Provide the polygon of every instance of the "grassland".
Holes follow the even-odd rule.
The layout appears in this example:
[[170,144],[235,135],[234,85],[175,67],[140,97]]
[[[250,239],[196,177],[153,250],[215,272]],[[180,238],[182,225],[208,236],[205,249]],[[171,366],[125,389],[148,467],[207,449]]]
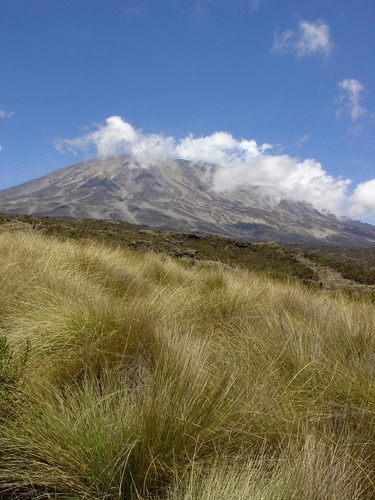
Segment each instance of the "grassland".
[[84,239],[57,238],[30,231],[0,230],[0,339],[0,498],[60,498],[172,500],[251,499],[374,499],[375,485],[375,307],[367,295],[353,301],[346,293],[327,294],[324,290],[304,286],[292,276],[279,279],[238,267],[227,268],[205,259],[197,266],[161,252],[139,252],[127,247]]
[[137,226],[120,221],[85,219],[63,219],[29,215],[0,214],[0,229],[32,231],[64,240],[70,239],[102,242],[123,248],[131,248],[139,252],[163,253],[184,261],[194,266],[213,261],[233,268],[240,267],[279,280],[287,281],[295,279],[311,287],[321,287],[327,290],[345,289],[354,296],[365,294],[372,297],[375,303],[375,248],[345,248],[330,246],[281,245],[273,242],[263,243],[255,243],[231,238],[199,233],[158,230]]
[[146,252],[164,253],[189,262],[195,264],[209,260],[219,262],[230,267],[240,267],[262,273],[274,278],[287,280],[291,277],[310,283],[317,282],[317,278],[309,267],[299,263],[291,251],[285,247],[274,243],[266,244],[254,244],[245,241],[199,233],[154,230],[133,225],[124,222],[89,219],[71,219],[67,220],[47,217],[26,216],[18,216],[6,214],[0,214],[0,227],[8,227],[13,230],[22,229],[35,231],[45,235],[66,239],[98,241],[124,248],[131,248],[137,251]]

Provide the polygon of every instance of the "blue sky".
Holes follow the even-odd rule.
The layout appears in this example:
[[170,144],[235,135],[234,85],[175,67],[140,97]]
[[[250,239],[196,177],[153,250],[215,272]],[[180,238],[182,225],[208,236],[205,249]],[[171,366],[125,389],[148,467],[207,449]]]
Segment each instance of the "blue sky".
[[12,186],[97,154],[140,151],[157,142],[160,150],[187,153],[192,158],[206,160],[208,155],[223,160],[226,170],[217,184],[246,182],[282,185],[288,195],[315,203],[316,207],[375,223],[375,2],[370,0],[18,0],[0,0],[0,160],[1,164],[0,189]]

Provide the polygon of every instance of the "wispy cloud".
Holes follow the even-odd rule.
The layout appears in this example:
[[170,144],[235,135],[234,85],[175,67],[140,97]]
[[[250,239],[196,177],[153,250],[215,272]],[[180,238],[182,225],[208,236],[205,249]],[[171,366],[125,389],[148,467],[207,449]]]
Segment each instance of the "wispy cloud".
[[[0,119],[7,119],[12,117],[15,115],[15,111],[9,111],[2,108],[0,108]],[[2,152],[4,151],[4,147],[0,144],[0,152]]]
[[353,122],[355,122],[367,113],[367,109],[362,106],[361,102],[363,98],[364,87],[360,81],[352,78],[353,79],[342,79],[338,84],[340,91],[336,99],[337,108],[336,113],[337,118],[339,118],[344,114],[348,114]]
[[144,4],[143,0],[125,0],[125,2],[123,6],[123,11],[126,16],[135,16],[143,14],[146,10],[145,4]]
[[311,138],[311,134],[305,133],[304,135],[299,138],[298,142],[298,146],[301,147]]
[[4,109],[0,109],[0,119],[10,118],[14,116],[15,115],[15,111],[8,111]]
[[195,12],[197,17],[199,21],[202,21],[205,16],[207,13],[212,3],[212,0],[195,0]]
[[261,0],[250,0],[250,6],[252,10],[257,10],[259,8],[260,4],[263,1]]
[[[201,19],[205,16],[212,6],[213,7],[215,4],[216,0],[195,0],[195,10],[198,18]],[[257,11],[264,0],[241,0],[240,5],[249,8],[253,11]]]
[[321,56],[328,57],[332,52],[334,45],[331,39],[330,30],[329,26],[322,20],[319,19],[314,22],[303,20],[300,21],[297,29],[293,30],[287,30],[281,33],[276,32],[274,36],[274,43],[272,49],[278,53],[286,53],[294,52],[298,58],[303,58],[313,56]]
[[[190,135],[180,139],[160,134],[146,134],[118,116],[113,116],[108,118],[104,124],[95,126],[94,130],[80,137],[69,139],[62,138],[55,140],[55,147],[59,150],[96,152],[100,158],[119,154],[131,154],[142,168],[147,168],[157,160],[183,158],[196,162],[215,164],[210,181],[210,188],[219,192],[238,190],[247,186],[260,187],[264,193],[272,197],[276,202],[282,199],[288,199],[310,203],[319,210],[331,212],[341,215],[375,216],[375,180],[371,180],[357,186],[351,196],[348,190],[352,181],[348,179],[336,178],[330,175],[316,159],[299,160],[286,154],[280,154],[269,144],[259,144],[253,139],[239,139],[227,132],[221,131],[202,137]],[[304,140],[308,140],[308,134],[304,134]]]

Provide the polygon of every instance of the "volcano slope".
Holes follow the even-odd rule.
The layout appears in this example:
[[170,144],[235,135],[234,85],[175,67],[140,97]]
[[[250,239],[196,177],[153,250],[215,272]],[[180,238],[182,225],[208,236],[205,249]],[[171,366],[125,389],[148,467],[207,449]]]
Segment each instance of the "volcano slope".
[[247,186],[231,191],[218,191],[215,187],[215,177],[220,167],[212,164],[190,162],[185,160],[159,160],[144,166],[130,156],[117,156],[104,159],[90,160],[60,169],[45,176],[8,189],[0,191],[0,211],[16,214],[35,214],[62,217],[87,218],[118,220],[149,227],[182,231],[197,231],[255,241],[275,241],[285,243],[328,244],[357,247],[375,247],[375,226],[322,213],[309,204],[280,198],[276,199],[258,186]]

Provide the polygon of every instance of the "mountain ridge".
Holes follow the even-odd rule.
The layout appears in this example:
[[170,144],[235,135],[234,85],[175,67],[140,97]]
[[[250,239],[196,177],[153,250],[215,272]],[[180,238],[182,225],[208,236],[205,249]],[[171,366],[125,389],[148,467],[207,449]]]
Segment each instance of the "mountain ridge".
[[323,214],[310,205],[285,199],[276,201],[270,196],[265,195],[259,187],[243,187],[235,191],[218,192],[213,189],[213,176],[216,165],[190,162],[186,159],[154,161],[147,166],[141,165],[131,157],[124,155],[105,159],[89,160],[65,167],[37,179],[0,191],[0,212],[34,214],[62,217],[89,218],[119,220],[155,228],[168,228],[176,230],[199,231],[226,236],[237,237],[252,241],[278,241],[284,243],[320,243],[347,246],[375,246],[375,226],[348,219],[339,219],[333,215]]

